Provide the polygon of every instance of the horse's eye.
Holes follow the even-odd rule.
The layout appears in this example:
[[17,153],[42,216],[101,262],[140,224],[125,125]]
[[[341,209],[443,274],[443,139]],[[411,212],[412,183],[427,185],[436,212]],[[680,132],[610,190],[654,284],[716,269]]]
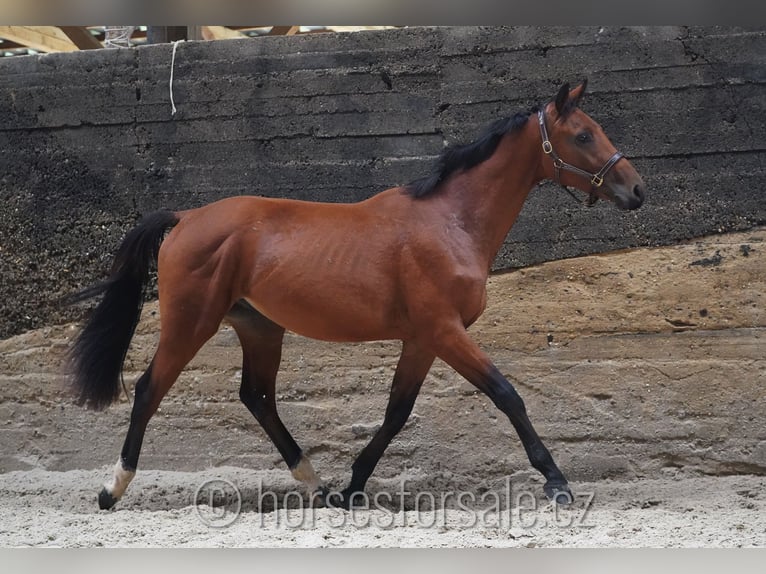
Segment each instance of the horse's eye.
[[592,141],[592,138],[589,132],[580,132],[576,137],[577,142],[583,144],[584,144],[588,143]]

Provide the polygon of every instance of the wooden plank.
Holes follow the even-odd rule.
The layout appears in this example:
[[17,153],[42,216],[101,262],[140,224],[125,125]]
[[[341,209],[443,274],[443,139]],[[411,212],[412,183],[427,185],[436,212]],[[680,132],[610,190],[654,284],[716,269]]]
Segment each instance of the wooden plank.
[[0,26],[0,37],[7,39],[27,47],[43,52],[74,51],[79,49],[58,27],[50,26]]
[[273,26],[271,30],[267,35],[286,35],[288,36],[297,34],[300,30],[300,26]]
[[236,30],[223,26],[201,26],[201,30],[203,39],[208,40],[234,39],[247,37]]
[[90,33],[86,27],[78,26],[60,26],[61,31],[81,50],[94,49],[99,49],[103,48],[101,42]]

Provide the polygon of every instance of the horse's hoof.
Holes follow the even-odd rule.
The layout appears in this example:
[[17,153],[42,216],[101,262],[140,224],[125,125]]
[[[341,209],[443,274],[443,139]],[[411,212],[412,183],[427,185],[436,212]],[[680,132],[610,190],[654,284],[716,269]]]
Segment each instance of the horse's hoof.
[[352,508],[363,508],[364,504],[367,499],[363,492],[360,491],[352,492],[345,490],[339,493],[335,492],[332,493],[328,492],[324,498],[325,504],[328,507],[349,510]]
[[347,505],[346,508],[348,509],[355,508],[359,508],[361,509],[369,507],[369,500],[363,491],[358,491],[352,492],[344,491],[343,495]]
[[332,508],[349,509],[345,504],[345,498],[342,493],[326,491],[322,499],[325,507]]
[[570,489],[566,482],[547,482],[544,486],[544,491],[547,498],[558,505],[565,506],[573,503],[574,498]]
[[312,506],[327,507],[327,499],[330,493],[329,489],[326,486],[322,485],[310,494],[310,501]]
[[99,508],[102,510],[106,510],[110,509],[117,503],[118,499],[112,496],[112,494],[108,492],[106,488],[103,488],[100,493],[98,498]]

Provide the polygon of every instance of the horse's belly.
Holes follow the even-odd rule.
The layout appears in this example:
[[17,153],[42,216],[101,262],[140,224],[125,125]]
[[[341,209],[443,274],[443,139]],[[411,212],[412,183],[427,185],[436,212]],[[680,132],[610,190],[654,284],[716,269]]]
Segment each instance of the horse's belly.
[[292,289],[286,284],[280,288],[258,290],[246,299],[254,308],[273,321],[288,330],[301,335],[319,340],[352,342],[403,338],[404,332],[400,315],[392,304],[382,298],[380,293],[371,291],[363,294],[352,288],[333,289],[323,288],[317,285],[308,292]]

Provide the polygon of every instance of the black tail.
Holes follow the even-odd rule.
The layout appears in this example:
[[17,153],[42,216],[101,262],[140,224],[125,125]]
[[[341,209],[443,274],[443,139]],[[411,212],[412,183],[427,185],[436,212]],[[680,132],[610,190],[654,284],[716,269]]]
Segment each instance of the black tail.
[[71,302],[80,301],[103,294],[103,298],[96,307],[70,350],[69,363],[73,376],[71,382],[77,403],[98,410],[102,410],[116,400],[119,394],[119,384],[123,363],[142,310],[144,294],[152,266],[156,263],[158,252],[166,231],[178,223],[179,217],[171,211],[157,211],[146,216],[124,239],[115,257],[109,279],[72,296]]

